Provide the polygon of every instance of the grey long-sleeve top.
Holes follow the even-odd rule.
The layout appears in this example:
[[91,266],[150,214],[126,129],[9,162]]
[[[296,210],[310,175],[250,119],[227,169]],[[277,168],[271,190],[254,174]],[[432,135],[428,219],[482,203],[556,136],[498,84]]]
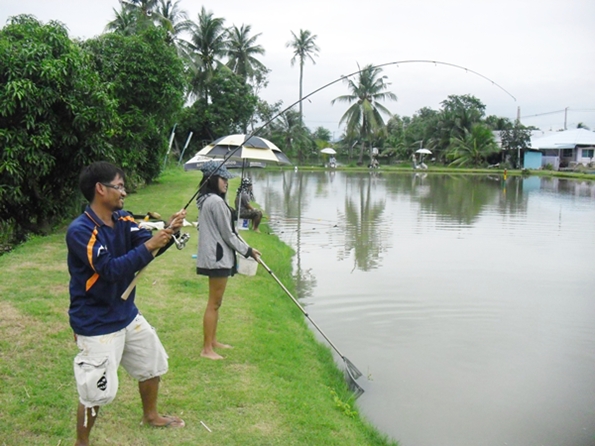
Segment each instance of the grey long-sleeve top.
[[198,198],[197,205],[199,211],[197,267],[205,269],[231,269],[235,264],[235,250],[246,257],[251,255],[252,249],[240,239],[233,229],[233,223],[231,210],[221,197],[215,194],[206,194]]

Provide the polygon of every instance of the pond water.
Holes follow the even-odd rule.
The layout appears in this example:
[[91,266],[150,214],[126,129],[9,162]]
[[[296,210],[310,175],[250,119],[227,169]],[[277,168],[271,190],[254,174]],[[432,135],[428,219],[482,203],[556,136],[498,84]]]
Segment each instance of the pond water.
[[255,198],[265,210],[274,232],[296,250],[295,269],[298,293],[310,316],[363,375],[357,382],[366,390],[356,404],[365,417],[402,446],[552,445],[581,446],[595,445],[595,187],[594,183],[557,179],[462,175],[268,171],[253,170]]

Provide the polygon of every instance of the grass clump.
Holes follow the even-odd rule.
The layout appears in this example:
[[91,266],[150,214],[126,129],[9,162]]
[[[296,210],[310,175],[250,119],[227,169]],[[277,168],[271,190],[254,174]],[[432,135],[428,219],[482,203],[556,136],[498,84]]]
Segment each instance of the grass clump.
[[[156,329],[170,357],[170,370],[161,381],[159,405],[162,412],[181,416],[187,422],[184,429],[154,429],[139,425],[142,413],[136,382],[120,369],[120,387],[115,401],[101,410],[91,438],[94,445],[284,445],[395,445],[358,415],[342,373],[337,367],[327,346],[318,343],[306,324],[303,315],[261,266],[255,277],[237,276],[230,279],[220,313],[218,338],[236,348],[224,351],[225,361],[212,361],[199,357],[202,346],[202,317],[207,299],[208,279],[195,274],[196,229],[188,227],[191,238],[184,251],[173,248],[150,264],[137,286],[137,306]],[[68,277],[64,228],[47,237],[35,237],[0,258],[0,446],[74,444],[77,397],[72,366],[76,348],[68,321]],[[195,191],[202,174],[175,169],[166,172],[158,182],[126,198],[125,208],[138,214],[156,210],[165,219],[185,205]],[[243,230],[241,236],[263,253],[263,258],[283,283],[293,291],[291,268],[292,251],[264,226],[262,235]],[[197,221],[197,208],[192,202],[188,209],[188,221]],[[231,181],[228,198],[233,200],[238,183],[237,179]]]

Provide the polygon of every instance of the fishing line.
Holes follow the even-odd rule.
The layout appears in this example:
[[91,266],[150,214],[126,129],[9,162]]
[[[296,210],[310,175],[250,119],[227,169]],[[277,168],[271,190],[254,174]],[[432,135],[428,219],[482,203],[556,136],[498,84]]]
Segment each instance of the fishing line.
[[[211,176],[216,175],[219,169],[252,137],[256,135],[278,118],[297,105],[301,102],[336,83],[347,79],[371,68],[373,69],[396,65],[414,63],[425,63],[448,66],[455,68],[460,69],[478,76],[488,81],[503,91],[508,95],[516,102],[516,98],[508,91],[494,81],[478,72],[462,66],[446,62],[420,59],[421,60],[406,60],[389,62],[363,68],[346,75],[342,75],[338,78],[319,87],[300,99],[299,99],[275,115],[255,130],[244,139],[243,143],[231,151],[227,154],[214,172],[210,174],[205,183]],[[185,210],[200,192],[200,186],[183,208]]]

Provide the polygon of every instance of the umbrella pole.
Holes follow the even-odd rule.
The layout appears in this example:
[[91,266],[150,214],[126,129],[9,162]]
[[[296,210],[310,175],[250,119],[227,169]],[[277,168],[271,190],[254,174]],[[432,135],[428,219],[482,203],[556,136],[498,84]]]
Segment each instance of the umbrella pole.
[[[237,198],[237,203],[236,207],[238,208],[236,209],[237,215],[237,220],[236,227],[239,228],[240,226],[240,220],[241,200],[241,196],[240,189],[238,189]],[[243,158],[242,161],[241,180],[239,181],[242,181],[244,177],[244,172],[245,168],[246,158]],[[240,182],[240,186],[241,188],[241,184]]]

